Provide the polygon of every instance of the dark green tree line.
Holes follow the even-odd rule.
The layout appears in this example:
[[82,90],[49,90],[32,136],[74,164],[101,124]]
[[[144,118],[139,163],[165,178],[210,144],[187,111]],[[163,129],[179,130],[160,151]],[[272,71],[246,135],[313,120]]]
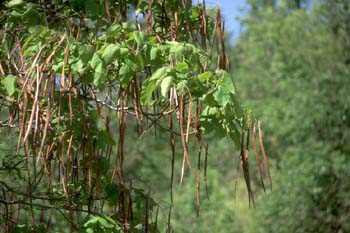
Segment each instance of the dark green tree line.
[[260,232],[348,232],[350,228],[349,201],[350,185],[349,181],[350,161],[349,141],[350,137],[350,98],[348,89],[350,85],[348,56],[350,55],[348,48],[349,33],[348,28],[349,20],[348,1],[314,1],[311,8],[290,7],[289,1],[282,1],[277,5],[259,9],[243,20],[246,30],[235,47],[235,68],[234,75],[245,99],[249,99],[249,107],[253,107],[266,125],[269,152],[274,159],[275,188],[273,192],[260,198],[256,219],[258,219],[256,226]]

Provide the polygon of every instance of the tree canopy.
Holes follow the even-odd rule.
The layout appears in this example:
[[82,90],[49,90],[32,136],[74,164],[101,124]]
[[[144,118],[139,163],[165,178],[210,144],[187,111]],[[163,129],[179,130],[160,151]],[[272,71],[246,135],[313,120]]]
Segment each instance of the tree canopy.
[[313,1],[313,7],[292,8],[286,0],[280,3],[254,12],[243,20],[246,30],[234,48],[236,70],[234,75],[243,98],[265,124],[265,129],[269,138],[267,139],[268,151],[273,161],[274,191],[265,196],[260,196],[254,218],[258,220],[248,232],[256,232],[256,227],[261,232],[346,232],[350,231],[349,218],[349,203],[348,198],[350,191],[349,175],[350,167],[349,135],[350,123],[349,73],[350,69],[348,60],[349,54],[349,1]]

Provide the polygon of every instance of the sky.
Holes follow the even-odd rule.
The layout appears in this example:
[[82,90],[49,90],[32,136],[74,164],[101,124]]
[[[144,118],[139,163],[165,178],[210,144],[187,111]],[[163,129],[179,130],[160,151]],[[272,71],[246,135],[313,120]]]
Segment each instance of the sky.
[[218,5],[219,6],[224,17],[225,23],[225,30],[228,32],[232,32],[233,34],[232,42],[236,41],[239,36],[240,32],[240,25],[237,19],[236,18],[240,16],[242,16],[246,14],[248,5],[247,6],[246,0],[206,0],[206,3],[207,7]]

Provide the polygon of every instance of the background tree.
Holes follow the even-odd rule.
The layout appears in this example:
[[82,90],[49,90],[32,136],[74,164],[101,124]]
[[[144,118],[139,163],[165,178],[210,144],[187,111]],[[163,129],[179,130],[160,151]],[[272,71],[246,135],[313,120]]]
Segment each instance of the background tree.
[[258,19],[254,13],[243,20],[246,30],[235,47],[234,75],[241,90],[242,97],[247,100],[248,106],[256,109],[256,113],[265,124],[269,136],[267,149],[273,158],[272,164],[276,164],[273,169],[275,189],[266,196],[262,195],[259,199],[256,215],[251,216],[258,220],[248,232],[278,232],[346,232],[350,230],[349,219],[349,202],[347,197],[350,192],[349,173],[350,169],[349,132],[350,123],[349,100],[349,65],[346,59],[349,54],[347,50],[347,39],[349,35],[346,31],[348,21],[344,20],[349,13],[345,9],[350,5],[345,1],[329,1],[313,2],[313,9],[305,8],[301,9],[289,8],[288,1],[282,1],[276,8],[260,9]]

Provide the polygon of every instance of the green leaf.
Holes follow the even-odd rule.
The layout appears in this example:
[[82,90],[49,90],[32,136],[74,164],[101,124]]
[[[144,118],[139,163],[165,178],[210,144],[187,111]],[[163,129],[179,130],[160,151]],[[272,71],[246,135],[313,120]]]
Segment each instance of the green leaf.
[[207,71],[207,72],[202,73],[198,76],[198,80],[201,82],[204,82],[209,79],[213,77],[213,73],[211,71]]
[[75,74],[82,70],[84,68],[84,64],[82,60],[80,59],[75,62],[71,64],[71,69],[73,74]]
[[168,68],[169,67],[162,67],[158,69],[152,74],[152,76],[148,79],[152,80],[156,80],[159,81],[166,75]]
[[152,94],[156,88],[159,82],[164,78],[167,73],[168,69],[168,67],[161,67],[154,72],[152,76],[144,81],[141,94],[141,99],[142,103],[146,105],[150,100],[152,96]]
[[150,57],[151,61],[155,60],[157,58],[160,51],[161,50],[157,47],[152,47],[150,53]]
[[217,108],[209,107],[207,106],[203,111],[200,118],[201,126],[202,130],[204,134],[207,134],[211,132],[215,129],[217,123],[215,117],[218,111]]
[[234,85],[233,81],[230,74],[227,71],[223,70],[218,70],[217,73],[218,76],[221,77],[222,81],[222,83],[221,85],[225,87],[230,93],[235,95],[236,93],[236,89]]
[[195,46],[191,44],[186,44],[185,46],[184,44],[184,48],[183,51],[185,56],[190,56],[194,54],[197,50]]
[[110,183],[105,186],[105,190],[107,197],[107,199],[110,205],[117,205],[118,203],[118,193],[119,195],[118,189],[118,185],[114,183],[110,184]]
[[133,36],[137,44],[139,45],[143,44],[145,35],[145,33],[140,31],[134,31],[133,34]]
[[136,26],[133,22],[129,21],[125,22],[122,23],[122,28],[125,30],[132,31],[136,30]]
[[129,49],[125,47],[121,47],[120,50],[120,55],[119,53],[120,58],[125,58],[125,56],[129,54]]
[[111,145],[116,145],[116,143],[111,135],[109,131],[105,130],[102,130],[101,132],[102,136],[102,138],[104,141],[104,143]]
[[[96,230],[104,230],[107,228],[108,229],[117,229],[117,225],[114,220],[109,217],[105,216],[92,216],[83,226],[87,228],[92,228]],[[108,232],[110,232],[109,230]],[[101,228],[102,226],[102,229]]]
[[141,93],[141,101],[144,105],[148,104],[152,96],[153,91],[156,89],[157,84],[156,80],[151,80],[149,79],[144,81]]
[[121,31],[122,28],[120,24],[114,24],[110,25],[106,31],[106,35],[109,36],[114,37],[118,36]]
[[221,85],[216,89],[216,90],[213,95],[215,99],[218,103],[220,106],[225,107],[229,102],[230,104],[231,99],[230,92],[225,86]]
[[217,73],[218,78],[219,76],[219,81],[216,89],[214,93],[213,92],[213,96],[215,100],[220,106],[224,108],[230,103],[234,104],[234,99],[233,97],[236,93],[235,87],[232,79],[229,73],[223,70],[218,70]]
[[120,50],[118,46],[114,44],[109,44],[104,50],[103,54],[102,55],[102,60],[104,61],[106,65],[108,65],[113,62],[116,58],[119,51]]
[[187,80],[183,80],[181,81],[177,84],[176,88],[179,93],[182,93],[184,91],[188,84],[188,81]]
[[7,3],[7,7],[9,7],[10,8],[23,3],[23,0],[11,0],[11,1]]
[[82,45],[81,47],[80,45],[79,52],[79,57],[82,61],[85,64],[89,62],[93,56],[94,54],[94,50],[92,46],[86,45]]
[[44,26],[40,25],[34,25],[36,26],[29,27],[28,30],[30,34],[37,35],[41,34],[41,33],[46,31],[46,28]]
[[201,116],[205,117],[210,116],[215,116],[218,112],[218,108],[214,107],[212,107],[206,106],[206,107],[203,111],[201,115]]
[[88,67],[87,68],[80,70],[81,74],[81,76],[83,84],[87,85],[92,83],[94,80],[94,72],[90,69],[92,68]]
[[136,14],[143,13],[141,12],[147,11],[147,10],[149,6],[147,1],[143,0],[141,1],[139,1],[139,2],[136,9]]
[[108,221],[104,218],[100,217],[98,217],[99,219],[100,224],[105,228],[112,228],[115,226],[113,224]]
[[184,46],[180,44],[177,42],[169,42],[167,43],[171,46],[170,47],[169,53],[172,53],[178,55],[182,55],[184,50]]
[[97,86],[97,87],[101,89],[103,88],[103,84],[105,83],[105,76],[106,78],[105,69],[103,63],[101,62],[100,64],[99,62],[95,68],[93,84]]
[[134,76],[136,68],[136,65],[131,61],[127,59],[124,64],[123,64],[119,70],[119,76],[121,83],[121,84],[123,88],[127,88],[128,87],[130,82]]
[[17,87],[16,79],[18,78],[12,75],[9,75],[7,76],[1,80],[1,82],[3,85],[6,91],[9,96],[13,96],[13,95],[16,91],[16,85]]
[[238,146],[239,148],[240,142],[240,137],[241,135],[238,129],[238,124],[235,124],[233,120],[229,125],[230,129],[228,133],[228,135],[234,142],[237,148]]
[[185,62],[180,62],[176,64],[175,69],[177,72],[184,73],[188,71],[189,71],[189,67],[187,63]]
[[173,79],[173,77],[172,76],[168,76],[164,78],[161,83],[161,93],[163,97],[167,97],[167,93],[168,93],[172,83]]
[[96,69],[97,66],[103,62],[98,54],[99,53],[94,53],[92,59],[90,60],[90,64],[93,69]]

